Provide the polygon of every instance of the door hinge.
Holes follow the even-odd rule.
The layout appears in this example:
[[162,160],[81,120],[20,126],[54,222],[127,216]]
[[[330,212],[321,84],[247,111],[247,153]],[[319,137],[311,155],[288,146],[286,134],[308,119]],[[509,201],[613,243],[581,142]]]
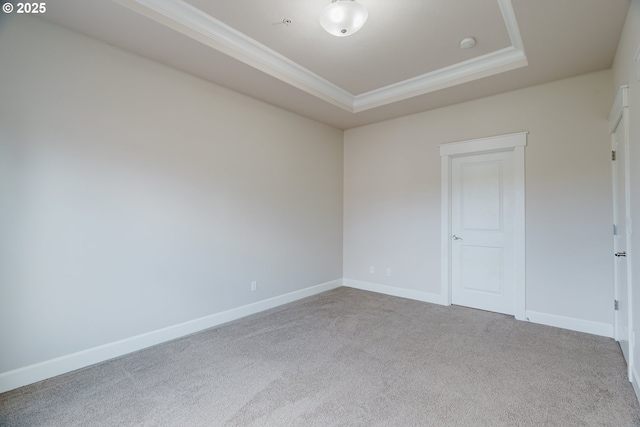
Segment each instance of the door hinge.
[[613,228],[613,235],[616,236],[618,235],[618,230],[616,225],[614,223]]
[[611,160],[614,161],[616,160],[616,151],[612,151],[611,154]]
[[619,302],[618,300],[614,300],[614,310],[617,310],[615,311],[619,310]]

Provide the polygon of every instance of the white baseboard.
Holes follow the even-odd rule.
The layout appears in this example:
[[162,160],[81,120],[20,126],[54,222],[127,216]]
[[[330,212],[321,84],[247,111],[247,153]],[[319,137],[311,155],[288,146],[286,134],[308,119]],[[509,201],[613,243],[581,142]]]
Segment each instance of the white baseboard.
[[0,373],[0,393],[98,363],[155,345],[175,339],[253,314],[342,286],[344,282],[340,279],[261,301],[189,321],[125,339],[56,358],[3,373]]
[[560,328],[612,338],[614,337],[614,329],[613,324],[603,323],[555,315],[526,310],[526,319],[531,322]]
[[[535,323],[601,336],[612,338],[614,337],[614,330],[612,324],[602,323],[532,311],[526,310],[526,320]],[[343,286],[384,294],[437,304],[442,305],[448,305],[446,296],[419,291],[393,287],[374,283],[344,278],[343,281]]]
[[436,304],[443,305],[447,305],[446,297],[441,295],[420,291],[394,287],[368,282],[349,279],[343,279],[343,286],[394,296]]
[[636,367],[632,367],[632,378],[631,382],[637,399],[640,404],[640,378],[635,368]]
[[[394,296],[441,305],[447,305],[446,297],[442,295],[349,279],[339,279],[229,310],[125,339],[56,358],[3,373],[0,373],[0,393],[98,363],[136,351],[194,333],[259,312],[343,286]],[[613,325],[526,310],[527,321],[535,323],[613,338],[614,334]],[[640,379],[634,369],[632,384],[640,402]]]

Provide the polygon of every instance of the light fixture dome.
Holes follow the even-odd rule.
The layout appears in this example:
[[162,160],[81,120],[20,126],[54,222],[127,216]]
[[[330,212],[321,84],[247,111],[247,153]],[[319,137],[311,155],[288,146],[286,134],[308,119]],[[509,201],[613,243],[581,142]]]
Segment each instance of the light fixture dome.
[[351,35],[358,31],[364,24],[368,17],[368,13],[366,9],[363,5],[352,0],[333,0],[332,3],[325,8],[320,17],[320,24],[327,32],[335,36],[342,37]]

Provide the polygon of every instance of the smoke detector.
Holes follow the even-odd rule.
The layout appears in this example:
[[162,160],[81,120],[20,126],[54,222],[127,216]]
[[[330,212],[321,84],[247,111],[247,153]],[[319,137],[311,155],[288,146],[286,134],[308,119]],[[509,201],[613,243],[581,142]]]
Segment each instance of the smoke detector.
[[460,47],[463,49],[468,49],[474,47],[476,44],[476,39],[473,37],[466,37],[460,41]]

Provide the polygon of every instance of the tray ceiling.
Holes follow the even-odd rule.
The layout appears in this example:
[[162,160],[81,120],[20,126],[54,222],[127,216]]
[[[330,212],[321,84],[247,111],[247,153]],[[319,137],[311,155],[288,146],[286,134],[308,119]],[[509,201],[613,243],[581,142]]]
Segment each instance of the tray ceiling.
[[[281,107],[340,128],[347,128],[451,104],[544,82],[610,67],[630,0],[396,0],[359,0],[369,11],[369,20],[360,31],[349,37],[333,37],[320,28],[318,17],[331,0],[93,0],[58,0],[49,6],[44,19]],[[459,47],[460,40],[468,36],[476,37],[477,46],[464,50]]]

